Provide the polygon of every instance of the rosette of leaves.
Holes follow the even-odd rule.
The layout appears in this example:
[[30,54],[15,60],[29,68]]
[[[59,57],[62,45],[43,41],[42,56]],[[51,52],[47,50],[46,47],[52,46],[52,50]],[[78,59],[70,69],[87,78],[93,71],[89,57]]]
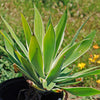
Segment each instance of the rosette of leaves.
[[[35,6],[34,9],[35,14],[34,21],[34,35],[30,28],[24,16],[21,14],[22,23],[24,31],[26,43],[26,46],[23,45],[23,44],[16,35],[12,28],[11,27],[6,21],[2,16],[2,18],[9,31],[11,36],[10,36],[5,32],[0,31],[0,32],[4,37],[6,51],[3,47],[0,47],[9,57],[11,61],[11,62],[16,63],[21,72],[30,80],[33,82],[33,87],[34,87],[42,91],[55,91],[59,89],[66,91],[74,95],[81,96],[89,96],[93,95],[100,94],[100,91],[93,88],[87,87],[68,87],[68,85],[76,84],[80,82],[75,82],[74,80],[77,78],[83,77],[85,76],[99,74],[100,72],[99,66],[88,69],[79,72],[73,73],[75,74],[70,74],[73,70],[68,68],[68,66],[76,60],[85,53],[89,49],[92,44],[93,40],[94,37],[96,32],[94,31],[93,31],[81,41],[79,42],[75,42],[76,39],[81,29],[87,21],[89,18],[85,21],[76,33],[69,45],[68,45],[65,47],[59,52],[59,50],[61,47],[64,37],[64,32],[66,24],[67,18],[67,10],[65,11],[60,20],[56,26],[57,27],[53,27],[51,20],[49,20],[47,25],[45,29],[39,12]],[[17,45],[14,44],[16,43]],[[46,29],[46,33],[45,31]],[[19,49],[20,47],[20,51]]]

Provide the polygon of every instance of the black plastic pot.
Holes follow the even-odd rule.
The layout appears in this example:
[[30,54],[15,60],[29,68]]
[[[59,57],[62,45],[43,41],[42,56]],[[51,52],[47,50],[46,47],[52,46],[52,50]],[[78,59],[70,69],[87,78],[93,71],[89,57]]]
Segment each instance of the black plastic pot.
[[[19,77],[21,78],[17,78],[11,79],[6,81],[1,84],[0,85],[0,100],[62,100],[63,96],[63,93],[55,93],[50,91],[46,92],[41,92],[43,93],[39,92],[39,95],[38,93],[39,97],[35,97],[36,93],[34,88],[32,91],[33,91],[33,94],[32,94],[29,92],[26,93],[25,91],[30,91],[30,89],[29,85],[23,77]],[[34,95],[34,99],[28,99],[32,97],[32,95]],[[30,97],[28,97],[29,95]]]

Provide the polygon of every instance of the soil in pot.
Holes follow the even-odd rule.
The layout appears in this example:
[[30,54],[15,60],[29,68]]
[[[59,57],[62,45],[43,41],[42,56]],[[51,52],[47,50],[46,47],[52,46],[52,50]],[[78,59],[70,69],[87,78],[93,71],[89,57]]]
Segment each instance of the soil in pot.
[[17,78],[6,81],[1,84],[0,85],[0,100],[62,100],[63,96],[63,93],[55,93],[51,91],[43,92],[37,90],[29,86],[29,85],[23,77],[19,77],[21,78]]

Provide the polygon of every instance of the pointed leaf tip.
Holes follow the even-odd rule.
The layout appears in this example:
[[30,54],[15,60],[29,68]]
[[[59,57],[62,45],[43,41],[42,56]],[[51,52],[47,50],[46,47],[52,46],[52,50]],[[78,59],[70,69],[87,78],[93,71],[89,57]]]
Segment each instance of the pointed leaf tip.
[[29,46],[30,42],[31,36],[32,33],[28,23],[23,14],[21,14],[21,18],[23,27],[26,40],[27,45]]
[[50,15],[46,28],[46,33],[48,29],[50,24],[51,24],[51,17]]
[[61,18],[59,22],[55,28],[56,38],[56,45],[55,56],[56,56],[62,44],[64,37],[64,31],[66,26],[67,18],[67,10],[65,10],[65,11]]
[[55,50],[55,33],[53,27],[52,23],[51,25],[50,23],[48,30],[45,35],[44,37],[43,44],[43,50],[44,64],[44,70],[46,74],[50,69],[51,63],[53,60],[53,58]]
[[34,33],[36,37],[38,42],[41,49],[42,51],[42,45],[43,39],[45,34],[44,27],[41,16],[37,8],[34,6],[35,10],[34,8],[35,12],[34,25]]

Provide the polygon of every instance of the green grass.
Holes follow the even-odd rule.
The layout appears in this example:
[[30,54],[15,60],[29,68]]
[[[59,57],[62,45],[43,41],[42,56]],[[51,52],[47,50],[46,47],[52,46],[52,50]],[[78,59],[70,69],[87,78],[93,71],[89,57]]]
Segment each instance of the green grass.
[[[94,40],[93,45],[98,44],[100,47],[100,0],[69,0],[69,2],[68,2],[66,7],[65,5],[67,4],[62,4],[61,0],[58,5],[56,1],[59,1],[59,0],[52,0],[52,2],[50,2],[50,0],[47,1],[47,3],[42,3],[42,1],[40,0],[4,0],[0,0],[0,15],[4,17],[9,24],[11,25],[15,32],[23,43],[25,44],[24,36],[22,26],[20,13],[24,14],[25,17],[29,23],[29,24],[31,27],[32,31],[34,31],[34,7],[33,9],[34,4],[37,6],[41,14],[45,25],[46,25],[49,18],[51,16],[54,27],[67,7],[68,11],[68,19],[66,27],[65,34],[64,42],[62,46],[63,47],[67,45],[69,45],[68,44],[78,29],[87,18],[88,16],[92,15],[88,21],[82,29],[76,41],[78,41],[85,37],[88,34],[93,30],[97,30],[96,35]],[[78,71],[77,64],[81,62],[87,63],[85,68],[86,68],[92,67],[100,64],[94,64],[96,63],[89,64],[88,59],[90,54],[99,54],[100,56],[100,49],[98,49],[96,50],[91,47],[89,51],[83,56],[75,62],[68,67],[74,67],[75,71]],[[82,86],[91,86],[95,87],[96,85],[95,81],[96,81],[95,77],[93,76],[89,77],[84,78],[84,85]],[[4,31],[4,30],[9,34],[8,30],[7,29],[1,19],[0,20],[0,30]],[[3,38],[0,34],[0,45],[4,46]],[[0,82],[5,80],[8,79],[8,78],[5,79],[2,73],[0,73],[1,78],[0,81]],[[7,73],[14,73],[10,70],[11,71],[6,70],[0,65],[0,68],[4,69]],[[8,67],[13,66],[9,63],[4,66]],[[0,49],[0,55],[1,57],[3,53]],[[0,59],[1,60],[5,61],[6,62],[4,59]],[[3,63],[1,62],[0,62],[1,65]],[[15,77],[14,74],[13,76]],[[6,73],[5,75],[7,75]],[[11,76],[10,78],[12,78]]]
[[1,59],[0,60],[0,83],[6,80],[13,78],[22,76],[22,74],[20,73],[15,73],[14,69],[11,63],[7,61],[8,60],[3,58]]

